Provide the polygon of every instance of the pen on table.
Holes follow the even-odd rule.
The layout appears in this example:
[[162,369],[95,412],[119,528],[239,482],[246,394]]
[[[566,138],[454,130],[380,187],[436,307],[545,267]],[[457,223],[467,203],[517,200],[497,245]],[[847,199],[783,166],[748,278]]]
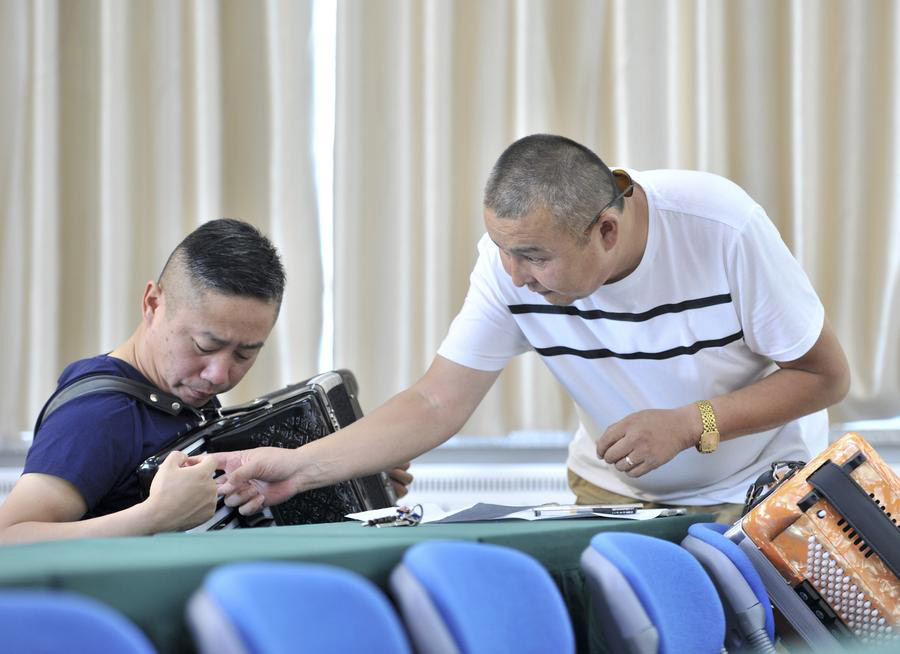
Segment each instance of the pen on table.
[[534,508],[534,516],[546,515],[551,516],[568,516],[587,515],[604,514],[625,515],[634,514],[637,508],[631,507],[588,507],[564,508],[556,507]]

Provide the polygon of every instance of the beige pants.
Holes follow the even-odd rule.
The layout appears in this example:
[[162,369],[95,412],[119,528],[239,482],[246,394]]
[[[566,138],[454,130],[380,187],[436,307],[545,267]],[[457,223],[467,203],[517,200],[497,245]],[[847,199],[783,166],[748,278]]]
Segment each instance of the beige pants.
[[[671,505],[644,501],[611,492],[599,487],[584,479],[572,471],[568,469],[568,482],[570,487],[575,494],[577,504],[624,504],[642,502],[646,508],[675,508]],[[716,522],[727,524],[733,524],[741,517],[742,505],[726,503],[722,504],[699,506],[688,506],[684,507],[688,513],[709,513],[716,515]]]

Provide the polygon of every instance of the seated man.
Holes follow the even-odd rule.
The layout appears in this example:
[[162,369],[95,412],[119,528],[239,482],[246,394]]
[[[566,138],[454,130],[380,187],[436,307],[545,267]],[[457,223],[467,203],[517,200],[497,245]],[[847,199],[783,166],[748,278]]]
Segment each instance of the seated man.
[[[140,463],[197,423],[197,414],[186,409],[177,415],[165,413],[121,392],[101,392],[72,399],[50,415],[36,431],[21,477],[0,509],[0,544],[72,538],[136,535],[191,528],[210,518],[217,502],[212,460],[192,465],[180,451],[167,458],[153,481],[148,498],[141,503],[136,470]],[[202,225],[183,240],[172,253],[157,282],[148,281],[143,296],[141,322],[130,338],[110,353],[71,363],[60,376],[57,392],[80,378],[98,374],[116,375],[151,385],[179,398],[188,407],[216,406],[216,395],[235,387],[253,364],[277,318],[286,278],[279,256],[272,244],[251,225],[235,220],[216,220]]]
[[361,420],[335,434],[292,451],[269,448],[215,456],[229,474],[227,503],[248,514],[303,490],[371,472],[422,453],[446,440],[463,425],[511,358],[528,350],[537,352],[575,401],[581,423],[568,453],[569,482],[580,503],[639,502],[689,506],[731,523],[739,514],[746,489],[776,459],[805,459],[827,445],[826,407],[844,398],[849,386],[849,367],[815,291],[761,207],[733,182],[711,174],[692,171],[611,171],[595,153],[570,139],[536,134],[513,143],[499,158],[486,182],[483,236],[468,295],[427,373],[418,381]]

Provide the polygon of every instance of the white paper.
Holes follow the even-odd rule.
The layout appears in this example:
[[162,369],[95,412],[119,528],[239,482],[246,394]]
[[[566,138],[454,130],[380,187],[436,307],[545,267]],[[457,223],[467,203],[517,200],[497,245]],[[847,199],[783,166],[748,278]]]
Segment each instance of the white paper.
[[644,520],[657,517],[669,509],[638,509],[633,513],[627,514],[595,513],[576,515],[555,515],[557,516],[545,515],[535,516],[533,509],[528,509],[511,514],[505,517],[531,521],[544,520],[558,520],[602,518],[609,519]]
[[[419,524],[423,524],[444,518],[457,512],[470,508],[471,505],[451,512],[446,512],[437,504],[426,503],[416,506],[421,506],[423,517]],[[379,518],[397,516],[398,514],[396,506],[348,514],[345,517],[365,523],[370,520]]]
[[[520,507],[510,507],[510,513],[490,518],[482,518],[482,520],[517,519],[529,521],[542,520],[558,520],[599,518],[608,519],[646,520],[671,513],[672,509],[659,508],[655,509],[638,509],[632,514],[593,513],[578,515],[542,515],[537,517],[534,513],[534,509],[545,505],[516,510]],[[421,505],[423,517],[419,524],[425,524],[448,518],[478,506],[479,502],[445,512],[439,505],[427,503]],[[398,515],[396,506],[350,514],[346,518],[361,521],[364,525],[368,520]],[[497,505],[488,505],[494,507]]]

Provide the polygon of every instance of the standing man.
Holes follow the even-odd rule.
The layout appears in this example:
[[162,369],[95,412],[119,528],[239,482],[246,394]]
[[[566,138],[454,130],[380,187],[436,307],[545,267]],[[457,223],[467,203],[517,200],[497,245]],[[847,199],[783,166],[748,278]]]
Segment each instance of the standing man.
[[708,173],[685,171],[612,171],[588,148],[560,136],[534,135],[515,142],[498,159],[487,182],[484,201],[485,228],[468,295],[428,371],[419,381],[361,420],[335,434],[293,451],[266,448],[216,457],[229,473],[227,502],[249,514],[297,492],[374,471],[429,450],[453,435],[466,421],[510,358],[529,350],[537,352],[573,398],[581,420],[568,456],[569,482],[580,503],[634,502],[686,505],[714,513],[725,523],[737,519],[746,488],[775,460],[804,458],[825,447],[828,427],[825,408],[844,398],[849,386],[848,364],[811,284],[761,207],[733,182]]

